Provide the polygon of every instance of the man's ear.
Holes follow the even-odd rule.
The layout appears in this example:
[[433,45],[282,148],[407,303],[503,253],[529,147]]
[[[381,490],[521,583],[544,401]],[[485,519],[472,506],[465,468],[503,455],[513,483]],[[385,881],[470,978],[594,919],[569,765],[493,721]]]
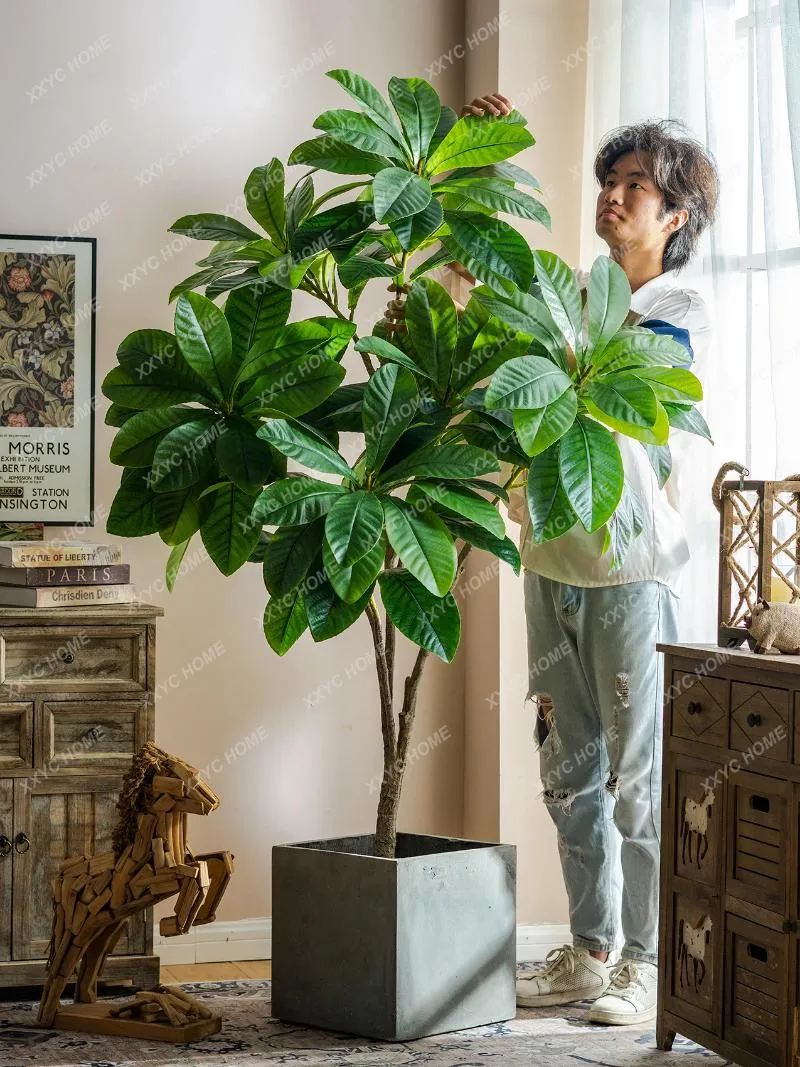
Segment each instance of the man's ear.
[[666,222],[664,229],[668,236],[678,231],[688,220],[688,211],[685,209],[679,209],[672,213]]

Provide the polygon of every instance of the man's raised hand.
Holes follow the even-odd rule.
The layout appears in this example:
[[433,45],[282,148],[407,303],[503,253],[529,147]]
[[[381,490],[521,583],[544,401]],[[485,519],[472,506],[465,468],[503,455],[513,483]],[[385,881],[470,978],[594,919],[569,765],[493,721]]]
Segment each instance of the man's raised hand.
[[500,93],[489,93],[475,98],[461,109],[460,117],[464,117],[468,115],[481,116],[488,114],[496,116],[507,115],[512,111],[513,105],[510,100]]

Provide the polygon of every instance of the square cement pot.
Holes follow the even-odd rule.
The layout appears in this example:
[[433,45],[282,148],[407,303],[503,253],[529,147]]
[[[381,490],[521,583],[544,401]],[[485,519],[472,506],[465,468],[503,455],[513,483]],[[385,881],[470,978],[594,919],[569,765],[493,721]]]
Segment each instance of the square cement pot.
[[424,835],[398,834],[396,859],[373,856],[374,836],[369,835],[275,846],[272,853],[273,917],[272,1015],[282,1020],[378,1039],[399,1041],[511,1019],[515,1014],[516,926],[516,850],[515,846]]

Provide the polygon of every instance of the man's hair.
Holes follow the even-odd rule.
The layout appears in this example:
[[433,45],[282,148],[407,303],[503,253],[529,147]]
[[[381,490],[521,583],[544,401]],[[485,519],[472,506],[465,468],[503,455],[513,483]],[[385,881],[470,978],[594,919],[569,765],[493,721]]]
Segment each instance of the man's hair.
[[682,269],[691,259],[701,234],[714,219],[719,191],[719,178],[717,168],[711,156],[698,141],[689,136],[681,124],[672,120],[664,120],[656,123],[648,122],[621,127],[605,136],[598,150],[594,167],[595,176],[602,187],[605,183],[608,173],[620,157],[632,151],[640,159],[642,152],[650,153],[651,166],[641,165],[650,175],[663,200],[662,216],[680,209],[688,211],[687,222],[669,237],[664,248],[662,267],[665,271]]

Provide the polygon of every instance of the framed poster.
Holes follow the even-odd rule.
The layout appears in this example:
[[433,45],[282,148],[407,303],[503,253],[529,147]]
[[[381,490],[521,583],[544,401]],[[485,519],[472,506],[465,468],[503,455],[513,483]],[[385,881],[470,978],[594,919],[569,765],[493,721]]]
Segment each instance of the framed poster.
[[94,398],[96,238],[77,237],[40,237],[0,235],[0,523],[43,523],[47,525],[91,524],[93,520],[94,472]]

